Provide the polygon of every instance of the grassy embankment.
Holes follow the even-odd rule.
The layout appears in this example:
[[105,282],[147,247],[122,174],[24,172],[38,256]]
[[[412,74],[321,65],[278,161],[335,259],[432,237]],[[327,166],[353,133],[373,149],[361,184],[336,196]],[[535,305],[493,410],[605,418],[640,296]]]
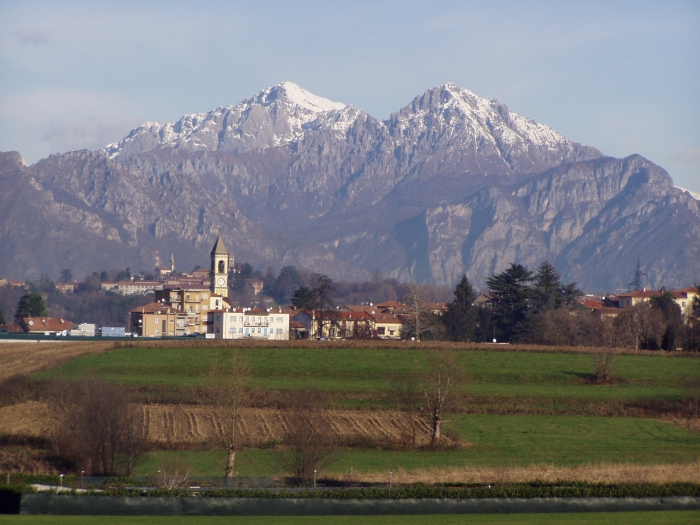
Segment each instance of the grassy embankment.
[[[457,410],[467,412],[601,414],[610,412],[611,407],[631,404],[639,407],[676,402],[688,394],[687,384],[700,375],[700,358],[626,355],[616,358],[615,375],[619,380],[613,385],[598,386],[590,384],[594,357],[588,354],[564,353],[498,352],[463,350],[454,353],[456,362],[462,364],[467,380],[456,388],[457,395],[468,403]],[[400,350],[348,349],[268,349],[244,349],[254,375],[253,386],[266,392],[299,389],[326,391],[333,396],[336,406],[363,408],[387,408],[391,406],[389,376],[426,368],[426,356],[420,352]],[[157,401],[168,400],[170,396],[192,399],[193,390],[200,386],[213,358],[224,361],[229,350],[212,348],[126,348],[71,360],[55,369],[79,378],[89,370],[107,380],[124,384]],[[47,371],[37,377],[48,377],[53,371]]]
[[[626,415],[652,407],[675,406],[687,392],[686,385],[700,374],[700,359],[642,355],[620,355],[616,363],[617,384],[601,386],[590,384],[589,375],[594,368],[591,354],[465,350],[455,352],[455,358],[464,368],[467,378],[457,393],[457,413],[447,418],[469,448],[436,452],[350,449],[333,468],[333,472],[384,472],[401,470],[526,467],[533,464],[572,465],[607,463],[655,464],[664,463],[692,463],[700,460],[700,434],[655,419],[595,417],[596,413]],[[382,409],[391,407],[389,375],[426,367],[425,355],[420,352],[390,349],[265,349],[244,349],[254,374],[253,386],[269,394],[272,402],[287,390],[308,389],[329,392],[338,408]],[[220,348],[124,348],[106,353],[87,356],[63,364],[57,370],[77,378],[89,371],[108,380],[124,384],[149,400],[196,400],[196,392],[214,356],[224,361],[229,350]],[[168,454],[182,454],[197,475],[219,475],[223,469],[224,453],[217,451],[158,452],[141,466],[139,474],[148,474],[156,469],[156,462]],[[267,450],[248,450],[239,455],[238,468],[240,475],[267,475],[278,474]],[[54,372],[46,371],[36,377],[48,377]]]

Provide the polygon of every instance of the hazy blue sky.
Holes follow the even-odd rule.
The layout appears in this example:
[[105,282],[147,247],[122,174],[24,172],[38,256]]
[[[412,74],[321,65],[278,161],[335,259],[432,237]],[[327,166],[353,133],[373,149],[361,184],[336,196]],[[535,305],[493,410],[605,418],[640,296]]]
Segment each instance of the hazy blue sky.
[[639,153],[667,169],[677,184],[700,193],[700,1],[454,2],[401,2],[376,0],[364,2],[96,2],[86,2],[0,1],[0,150],[17,150],[31,163],[51,153],[83,148],[96,149],[125,135],[133,127],[147,121],[172,121],[187,113],[204,112],[223,105],[234,104],[271,85],[288,79],[317,94],[355,106],[383,120],[428,88],[452,81],[482,97],[499,99],[517,113],[548,125],[572,139],[618,157]]

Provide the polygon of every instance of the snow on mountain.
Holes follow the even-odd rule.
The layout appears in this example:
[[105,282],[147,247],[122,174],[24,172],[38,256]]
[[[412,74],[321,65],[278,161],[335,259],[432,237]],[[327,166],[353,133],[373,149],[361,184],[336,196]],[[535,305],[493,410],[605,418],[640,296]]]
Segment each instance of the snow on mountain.
[[284,82],[261,91],[256,95],[234,106],[221,107],[206,113],[185,115],[178,122],[161,124],[149,122],[133,130],[119,142],[107,145],[100,151],[110,158],[128,159],[143,152],[162,146],[192,151],[203,150],[221,150],[239,153],[253,149],[278,146],[298,140],[303,134],[304,125],[316,119],[319,114],[345,109],[346,105],[313,94],[290,82]]
[[700,200],[700,193],[697,193],[681,187],[676,186],[676,188],[688,194],[692,197],[697,200]]
[[340,110],[344,108],[345,104],[338,102],[334,102],[330,100],[313,94],[303,89],[291,82],[287,81],[279,84],[280,91],[291,101],[312,111],[317,112]]
[[387,123],[398,146],[403,148],[409,157],[416,163],[424,162],[437,152],[441,157],[434,159],[439,163],[453,166],[454,170],[475,171],[506,174],[511,173],[530,173],[565,162],[585,160],[602,156],[598,150],[574,143],[550,128],[509,111],[507,107],[496,100],[487,100],[451,82],[442,86],[428,90],[404,108],[391,116]]

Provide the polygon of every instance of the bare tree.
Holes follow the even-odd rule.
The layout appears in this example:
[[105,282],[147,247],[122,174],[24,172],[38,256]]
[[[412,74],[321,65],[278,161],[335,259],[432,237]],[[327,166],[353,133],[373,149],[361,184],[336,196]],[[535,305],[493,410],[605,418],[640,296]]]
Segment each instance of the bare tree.
[[616,358],[616,353],[610,349],[603,349],[595,354],[595,379],[597,383],[605,383],[610,382],[613,378],[615,358]]
[[86,468],[103,474],[132,473],[136,462],[143,454],[145,447],[145,437],[141,412],[121,388],[93,377],[88,377],[79,382],[57,381],[49,392],[48,401],[53,420],[52,431],[52,441],[57,452],[63,456]]
[[230,362],[226,367],[214,360],[210,368],[203,393],[208,405],[208,412],[215,428],[219,443],[227,452],[227,461],[225,473],[225,477],[233,477],[235,464],[236,453],[242,445],[240,438],[240,422],[242,409],[249,400],[250,395],[249,386],[251,374],[247,361],[239,349],[233,349]]
[[403,318],[404,325],[407,329],[405,333],[407,337],[414,337],[416,341],[420,341],[422,337],[431,331],[429,320],[430,313],[426,307],[425,295],[422,289],[418,285],[410,284],[407,287],[407,291],[403,299],[410,313]]
[[275,454],[276,461],[282,468],[292,473],[295,478],[302,484],[314,478],[314,472],[321,471],[338,458],[338,449],[333,430],[324,416],[324,400],[317,394],[308,392],[298,391],[290,394],[288,405],[285,412],[286,426],[282,442],[284,449]]
[[622,336],[622,343],[632,347],[636,350],[643,349],[656,349],[660,348],[662,338],[666,327],[663,315],[659,310],[654,308],[649,303],[640,303],[625,309],[617,318],[615,323]]
[[441,438],[441,424],[443,420],[443,415],[447,406],[448,395],[450,395],[462,378],[460,367],[455,363],[451,350],[427,350],[428,369],[420,381],[427,407],[431,428],[431,447],[438,448]]
[[157,463],[158,472],[157,479],[158,486],[168,490],[172,490],[181,487],[186,486],[189,480],[190,467],[179,454],[169,454]]
[[405,373],[394,373],[390,379],[391,388],[393,393],[401,444],[404,448],[411,449],[416,448],[418,439],[420,413],[422,408],[424,394],[421,385],[421,381],[417,373],[412,371]]

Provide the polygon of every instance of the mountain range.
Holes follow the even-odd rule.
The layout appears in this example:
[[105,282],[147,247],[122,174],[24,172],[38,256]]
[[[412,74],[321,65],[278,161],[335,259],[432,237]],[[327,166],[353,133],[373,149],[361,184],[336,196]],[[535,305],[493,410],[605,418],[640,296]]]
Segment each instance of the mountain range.
[[247,261],[257,267],[295,265],[340,279],[366,280],[376,268],[397,279],[451,286],[465,273],[479,289],[488,277],[516,261],[532,268],[548,259],[564,277],[588,291],[612,291],[627,287],[638,258],[652,286],[687,286],[700,280],[700,202],[689,192],[675,187],[669,173],[638,154],[620,160],[572,141],[548,127],[513,113],[498,100],[487,100],[451,83],[430,89],[382,122],[357,108],[314,95],[290,82],[283,82],[237,104],[187,116],[174,123],[147,123],[99,151],[76,151],[53,155],[27,167],[17,152],[0,153],[0,243],[0,274],[15,278],[56,277],[62,268],[70,268],[78,278],[93,271],[112,268],[153,269],[155,251],[174,255],[179,270],[207,264],[208,253],[219,232],[238,261]]

